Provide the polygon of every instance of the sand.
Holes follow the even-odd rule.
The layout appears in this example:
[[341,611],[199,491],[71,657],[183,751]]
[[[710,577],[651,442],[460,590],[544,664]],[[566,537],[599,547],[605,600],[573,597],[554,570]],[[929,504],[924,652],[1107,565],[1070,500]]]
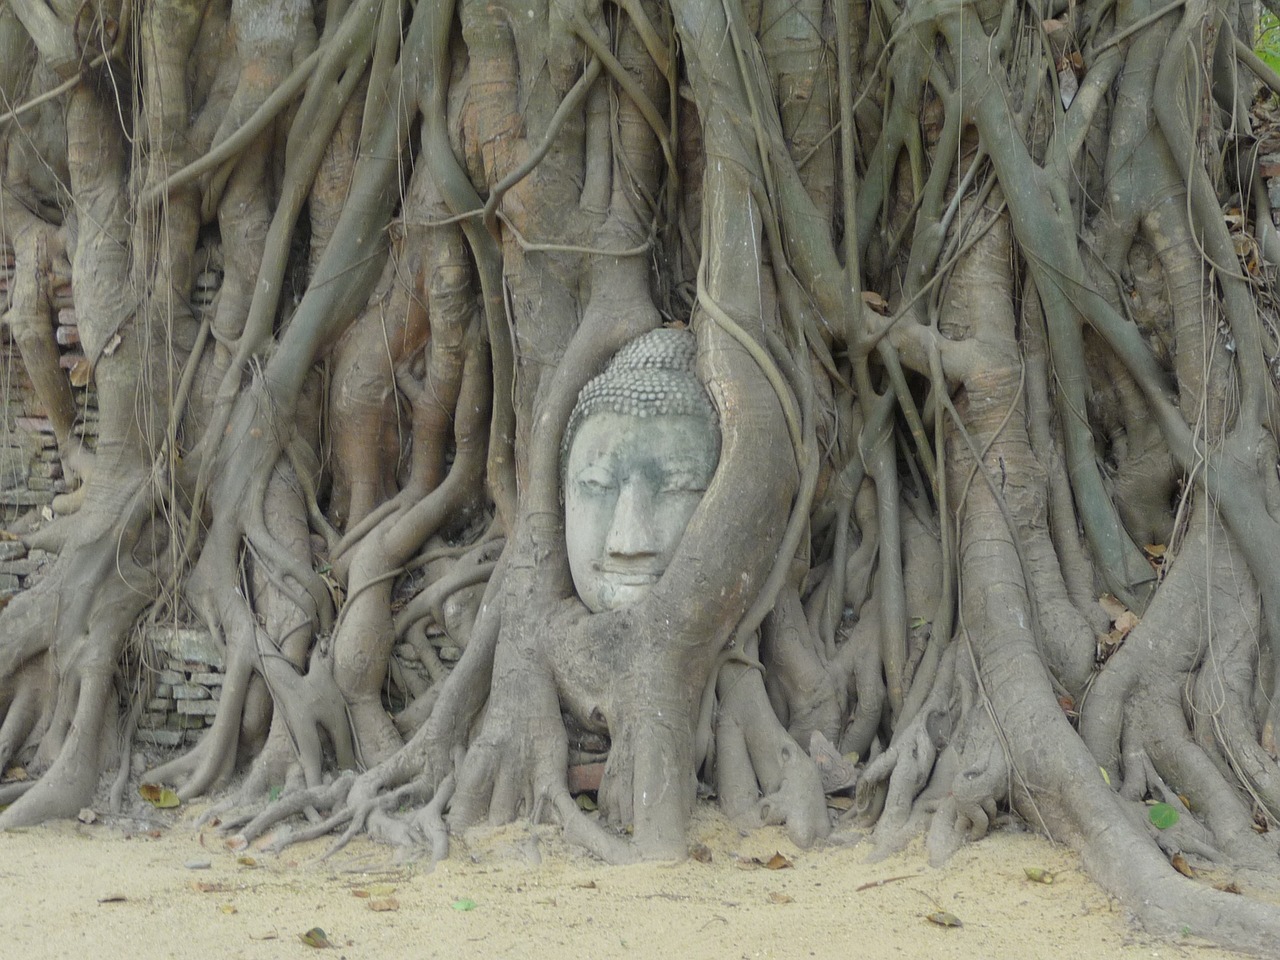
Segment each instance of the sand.
[[[450,859],[431,869],[426,862],[398,863],[394,851],[361,839],[325,861],[326,842],[296,846],[277,856],[258,849],[233,852],[214,829],[194,827],[198,808],[152,819],[61,823],[0,835],[0,958],[127,960],[207,958],[528,958],[536,960],[567,958],[928,958],[932,960],[1043,960],[1194,957],[1203,960],[1234,957],[1189,938],[1170,943],[1138,930],[1127,911],[1087,878],[1072,851],[1010,827],[960,851],[945,869],[930,869],[919,845],[880,862],[869,862],[870,844],[856,840],[798,851],[777,828],[742,835],[708,806],[695,816],[694,839],[706,846],[711,861],[609,867],[562,843],[553,827],[514,826],[474,832],[455,844]],[[333,948],[317,950],[299,937],[319,926]],[[1053,872],[1051,885],[1028,880],[1026,867]],[[943,928],[927,918],[945,911],[963,924]],[[778,870],[763,865],[777,853],[790,865]]]

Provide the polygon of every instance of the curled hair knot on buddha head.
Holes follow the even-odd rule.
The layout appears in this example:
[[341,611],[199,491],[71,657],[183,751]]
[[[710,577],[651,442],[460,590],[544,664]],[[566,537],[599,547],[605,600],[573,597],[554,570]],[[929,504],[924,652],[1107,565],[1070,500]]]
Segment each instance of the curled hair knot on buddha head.
[[642,418],[663,415],[704,417],[713,427],[718,440],[718,418],[716,410],[695,371],[697,347],[693,333],[687,329],[658,328],[640,336],[623,346],[607,365],[604,371],[584,386],[569,419],[561,448],[562,473],[574,438],[583,421],[595,413],[605,411]]

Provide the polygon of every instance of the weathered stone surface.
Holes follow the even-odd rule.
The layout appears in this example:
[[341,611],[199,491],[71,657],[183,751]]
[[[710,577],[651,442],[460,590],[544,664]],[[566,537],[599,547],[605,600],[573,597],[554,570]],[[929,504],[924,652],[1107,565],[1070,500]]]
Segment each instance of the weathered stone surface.
[[148,631],[148,636],[157,647],[172,658],[194,664],[202,664],[218,668],[223,666],[223,654],[206,631],[188,628],[156,627]]
[[43,505],[52,501],[52,492],[22,489],[0,490],[0,505],[24,507]]
[[26,545],[19,541],[0,541],[0,561],[6,561],[19,559],[25,557],[27,553]]
[[222,673],[212,672],[192,672],[189,678],[192,683],[199,684],[206,687],[214,687],[223,685],[225,681],[225,677]]
[[217,712],[218,702],[209,699],[199,700],[184,699],[177,701],[177,710],[179,714],[186,716],[211,716]]
[[183,741],[183,731],[160,729],[139,729],[136,733],[136,739],[140,742],[169,747],[179,746]]
[[172,691],[172,697],[176,700],[200,700],[209,699],[210,695],[210,691],[206,688],[196,683],[186,683],[174,685]]
[[0,561],[0,573],[7,573],[24,576],[37,572],[44,564],[40,562],[27,557],[18,559]]
[[154,698],[148,701],[147,707],[148,711],[153,711],[161,713],[162,715],[173,708],[173,704],[170,700],[163,698]]
[[21,586],[19,577],[10,573],[0,573],[0,590],[16,590]]
[[568,784],[570,793],[597,792],[600,787],[605,768],[605,763],[591,763],[587,764],[570,765],[568,769]]
[[46,417],[36,417],[22,416],[13,418],[17,428],[31,432],[45,433],[52,436],[54,432],[53,426],[50,420]]
[[[167,712],[149,712],[142,715],[139,719],[138,724],[140,729],[163,729],[165,725],[167,716]],[[166,711],[169,705],[166,704]]]
[[156,675],[156,679],[159,684],[166,684],[170,685],[181,684],[187,681],[184,674],[180,672],[171,670],[159,670]]

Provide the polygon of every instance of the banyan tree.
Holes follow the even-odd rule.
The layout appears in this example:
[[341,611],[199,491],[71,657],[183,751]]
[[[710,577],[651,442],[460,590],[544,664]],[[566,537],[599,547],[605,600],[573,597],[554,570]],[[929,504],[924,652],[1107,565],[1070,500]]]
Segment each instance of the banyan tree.
[[[308,808],[323,819],[292,834],[362,832],[443,855],[449,833],[481,821],[550,820],[606,860],[681,856],[700,789],[741,825],[782,824],[801,845],[862,827],[885,849],[923,833],[936,862],[1010,813],[1080,851],[1091,874],[1150,926],[1263,952],[1280,938],[1280,912],[1179,875],[1171,857],[1275,871],[1280,612],[1279,336],[1274,281],[1280,248],[1259,160],[1268,150],[1267,101],[1280,81],[1250,50],[1257,10],[1233,0],[1045,0],[416,0],[6,0],[0,11],[0,230],[8,264],[4,321],[53,428],[68,491],[12,531],[57,561],[0,613],[0,771],[21,763],[29,777],[0,785],[0,829],[75,814],[103,783],[123,782],[154,678],[143,639],[148,623],[198,626],[224,654],[224,688],[206,733],[142,778],[217,801],[223,825],[249,839]],[[71,373],[96,391],[98,434],[88,443],[53,331],[68,281],[84,356]],[[598,814],[573,800],[594,791]]]

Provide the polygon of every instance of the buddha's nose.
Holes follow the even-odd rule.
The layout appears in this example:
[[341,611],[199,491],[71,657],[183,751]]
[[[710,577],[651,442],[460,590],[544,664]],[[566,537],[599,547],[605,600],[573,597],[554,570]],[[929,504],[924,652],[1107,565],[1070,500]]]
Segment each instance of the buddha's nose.
[[644,557],[656,555],[659,550],[653,524],[653,496],[647,484],[633,480],[623,484],[620,490],[605,547],[606,554],[612,557]]

